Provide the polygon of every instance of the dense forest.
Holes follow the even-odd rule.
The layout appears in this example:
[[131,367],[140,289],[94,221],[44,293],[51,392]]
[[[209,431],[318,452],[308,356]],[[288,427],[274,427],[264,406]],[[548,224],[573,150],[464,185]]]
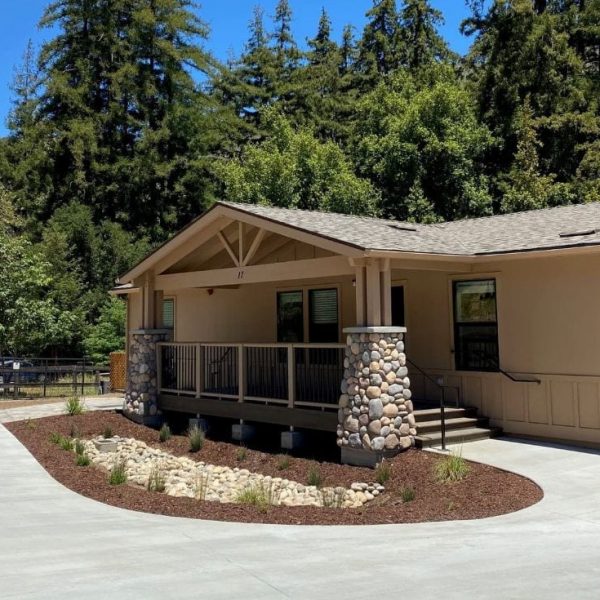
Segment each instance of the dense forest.
[[267,18],[259,5],[250,16],[248,37],[243,53],[223,65],[209,53],[210,35],[199,7],[190,0],[53,0],[41,18],[41,27],[54,27],[58,34],[38,50],[29,45],[15,77],[8,135],[0,143],[0,353],[91,355],[99,361],[123,342],[123,305],[106,295],[119,273],[218,199],[381,216],[419,222],[432,222],[566,204],[600,200],[600,0],[468,0],[470,15],[461,28],[473,41],[465,57],[453,53],[437,30],[444,17],[425,0],[364,0],[368,22],[361,33],[349,25],[335,32],[325,9],[306,43],[294,38],[292,11],[288,0],[279,0],[274,15]]

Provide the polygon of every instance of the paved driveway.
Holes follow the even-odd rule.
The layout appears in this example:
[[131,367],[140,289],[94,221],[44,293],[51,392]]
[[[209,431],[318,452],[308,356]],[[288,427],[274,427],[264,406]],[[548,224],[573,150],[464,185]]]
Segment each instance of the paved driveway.
[[477,598],[576,599],[600,597],[600,456],[595,453],[503,440],[490,440],[464,445],[463,455],[527,474],[541,484],[547,495],[540,504],[515,514],[476,521],[358,527],[304,527],[208,522],[149,515],[120,510],[79,496],[52,480],[15,438],[0,425],[0,598],[53,598],[64,597],[96,599],[250,598],[365,599],[410,598],[443,600]]

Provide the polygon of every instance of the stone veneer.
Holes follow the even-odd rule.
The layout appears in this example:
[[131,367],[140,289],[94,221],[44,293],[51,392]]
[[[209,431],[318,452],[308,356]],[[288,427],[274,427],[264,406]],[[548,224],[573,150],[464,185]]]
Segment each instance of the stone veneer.
[[158,390],[157,385],[157,368],[156,355],[158,342],[165,341],[170,332],[162,329],[143,329],[132,331],[129,348],[127,385],[124,404],[124,414],[139,422],[150,423],[159,420],[159,413],[157,405]]
[[341,387],[338,416],[337,443],[347,453],[361,451],[370,455],[372,460],[365,462],[374,462],[383,455],[392,455],[412,446],[416,432],[403,338],[406,329],[402,327],[364,327],[345,329],[347,343],[344,364],[345,369]]

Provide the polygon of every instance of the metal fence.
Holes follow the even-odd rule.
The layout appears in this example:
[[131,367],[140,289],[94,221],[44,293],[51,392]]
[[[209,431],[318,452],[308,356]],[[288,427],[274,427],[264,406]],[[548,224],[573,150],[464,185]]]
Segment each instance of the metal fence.
[[75,395],[91,395],[102,394],[109,390],[109,367],[94,365],[82,358],[28,358],[0,357],[0,400],[12,400],[38,398],[63,397]]

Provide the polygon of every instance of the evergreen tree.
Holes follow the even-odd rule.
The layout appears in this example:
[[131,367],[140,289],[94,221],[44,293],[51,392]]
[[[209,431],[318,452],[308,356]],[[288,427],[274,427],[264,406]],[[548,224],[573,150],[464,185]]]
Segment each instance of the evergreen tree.
[[353,34],[353,26],[348,24],[344,26],[340,48],[340,62],[339,66],[340,72],[343,76],[350,74],[354,66],[357,59],[357,50]]
[[404,50],[400,33],[399,18],[396,6],[396,0],[373,0],[373,6],[367,13],[368,22],[364,29],[359,45],[359,54],[356,68],[359,75],[359,82],[363,88],[373,88],[377,83],[380,77],[388,74],[394,71],[400,66]]

